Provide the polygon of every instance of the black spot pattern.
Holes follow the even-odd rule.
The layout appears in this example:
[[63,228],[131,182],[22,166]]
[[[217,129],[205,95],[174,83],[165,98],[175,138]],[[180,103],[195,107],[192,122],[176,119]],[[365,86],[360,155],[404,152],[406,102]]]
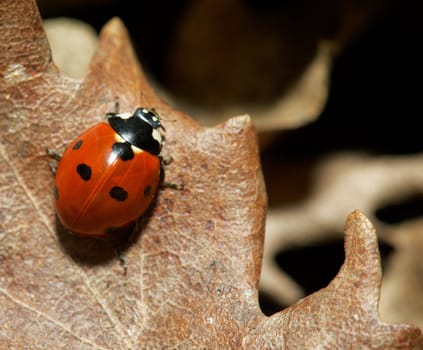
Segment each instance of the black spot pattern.
[[144,190],[144,196],[147,197],[151,194],[151,186],[149,185],[145,187]]
[[126,200],[128,196],[128,193],[123,188],[118,186],[113,186],[115,187],[112,187],[109,193],[110,197],[114,199],[122,202]]
[[81,140],[80,140],[76,142],[72,148],[74,150],[78,150],[82,145],[83,141]]
[[54,196],[55,200],[58,200],[59,198],[59,191],[56,185],[54,188]]
[[134,153],[131,146],[128,142],[124,142],[122,143],[118,142],[120,143],[114,143],[112,146],[112,151],[116,154],[117,154],[120,159],[124,161],[129,160],[134,158]]
[[84,181],[86,181],[90,180],[92,172],[91,167],[86,164],[82,163],[77,165],[77,172]]

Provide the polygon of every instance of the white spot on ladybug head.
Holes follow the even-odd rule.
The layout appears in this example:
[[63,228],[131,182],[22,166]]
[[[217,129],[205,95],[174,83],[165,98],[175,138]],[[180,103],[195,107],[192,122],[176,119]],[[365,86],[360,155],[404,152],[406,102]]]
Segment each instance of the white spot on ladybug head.
[[157,113],[153,110],[146,108],[142,108],[140,113],[135,112],[138,116],[140,118],[148,124],[152,126],[154,128],[158,127],[160,124],[160,118]]
[[126,112],[121,112],[123,113],[119,113],[115,115],[115,116],[119,117],[123,119],[128,119],[133,116],[132,113]]
[[153,139],[157,141],[161,146],[162,143],[162,136],[158,130],[157,129],[153,129],[152,134]]
[[160,119],[156,112],[153,110],[145,108],[143,108],[142,111],[144,114],[149,115],[151,116],[151,120],[155,122],[158,122]]

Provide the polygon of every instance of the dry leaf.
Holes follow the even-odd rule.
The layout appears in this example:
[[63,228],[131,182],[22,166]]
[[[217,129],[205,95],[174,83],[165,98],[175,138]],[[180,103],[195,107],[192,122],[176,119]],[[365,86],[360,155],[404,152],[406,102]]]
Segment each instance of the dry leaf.
[[[421,349],[423,342],[422,334],[419,329],[404,325],[389,325],[380,321],[378,317],[378,305],[381,276],[380,259],[374,227],[366,217],[356,210],[348,217],[345,235],[345,261],[338,274],[329,286],[301,300],[292,306],[262,322],[248,338],[250,344],[257,344],[261,334],[268,339],[272,339],[274,348],[303,349]],[[290,331],[288,336],[284,334],[283,341],[277,338],[283,329]],[[263,338],[262,344],[266,344]],[[266,348],[272,348],[268,344]],[[264,348],[262,345],[256,348]]]
[[[274,258],[277,254],[292,247],[301,247],[334,239],[334,235],[341,234],[344,223],[343,219],[352,209],[359,208],[368,214],[378,229],[379,238],[395,247],[392,264],[387,266],[382,291],[381,313],[384,319],[400,321],[413,321],[422,326],[421,300],[423,295],[421,284],[422,271],[420,253],[422,245],[420,238],[422,226],[418,222],[399,225],[386,225],[373,214],[377,209],[390,202],[423,192],[423,155],[393,156],[370,156],[362,154],[340,153],[319,160],[312,176],[311,186],[304,198],[291,205],[275,206],[269,209],[267,216],[265,250],[260,288],[281,304],[289,305],[304,296],[304,291],[287,273],[278,268]],[[268,186],[275,188],[282,173],[287,178],[286,169],[279,164],[273,168],[273,178],[268,178]],[[394,266],[397,273],[390,271],[390,266]],[[287,187],[297,187],[290,183]]]
[[[386,325],[377,318],[377,304],[381,277],[375,233],[369,221],[358,211],[351,215],[347,226],[345,263],[336,279],[325,289],[270,318],[261,314],[257,299],[264,231],[265,197],[254,130],[247,115],[234,118],[214,128],[204,128],[181,113],[173,110],[156,96],[146,82],[129,43],[127,34],[118,18],[109,22],[100,35],[98,47],[84,80],[75,80],[62,76],[51,61],[49,48],[34,1],[6,0],[0,6],[0,130],[1,134],[0,159],[0,348],[96,349],[227,348],[261,349],[268,348],[303,349],[311,348],[418,349],[423,343],[421,330],[409,325]],[[142,228],[125,253],[130,269],[125,277],[109,243],[72,237],[56,224],[52,202],[52,182],[45,147],[61,149],[87,126],[102,120],[105,113],[113,109],[115,95],[119,97],[121,109],[131,111],[140,104],[155,108],[163,117],[167,132],[163,153],[175,159],[166,169],[166,180],[185,185],[185,191],[161,190]]]
[[97,35],[94,29],[86,23],[74,19],[61,17],[56,19],[46,19],[43,24],[52,52],[53,59],[55,63],[60,69],[62,73],[69,77],[76,78],[80,78],[85,75],[90,61],[95,49],[97,41]]
[[[393,225],[387,229],[388,233],[383,237],[395,247],[395,253],[394,253],[385,269],[383,285],[381,293],[381,302],[380,313],[383,319],[392,322],[400,320],[406,320],[415,324],[421,327],[423,326],[423,285],[422,281],[423,273],[423,261],[421,252],[423,251],[423,220],[421,218],[413,220],[408,220],[401,224],[397,225]],[[414,187],[414,192],[417,187],[409,184]]]

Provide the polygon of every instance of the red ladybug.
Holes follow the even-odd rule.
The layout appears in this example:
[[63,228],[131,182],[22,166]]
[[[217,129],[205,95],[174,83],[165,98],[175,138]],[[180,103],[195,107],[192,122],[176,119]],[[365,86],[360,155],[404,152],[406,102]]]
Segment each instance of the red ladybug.
[[124,229],[131,230],[137,220],[151,204],[157,191],[161,177],[161,155],[162,137],[158,129],[162,127],[159,115],[153,110],[145,108],[137,108],[134,113],[113,113],[107,114],[107,122],[100,123],[88,129],[69,144],[60,160],[56,171],[54,192],[57,215],[65,227],[76,234],[92,237],[108,237]]

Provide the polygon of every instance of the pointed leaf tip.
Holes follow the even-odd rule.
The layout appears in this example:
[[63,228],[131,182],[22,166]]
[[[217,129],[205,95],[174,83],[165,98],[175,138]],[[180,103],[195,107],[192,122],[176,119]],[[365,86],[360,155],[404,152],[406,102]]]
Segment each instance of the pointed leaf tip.
[[[361,212],[357,210],[348,216],[346,224],[345,235],[345,263],[339,274],[345,273],[355,277],[355,283],[364,283],[369,287],[374,288],[375,286],[380,287],[381,275],[381,269],[380,256],[377,239],[376,231],[373,225],[367,217]],[[362,279],[364,273],[366,278]]]
[[101,32],[107,33],[107,35],[119,34],[123,31],[127,31],[125,24],[123,22],[120,17],[112,17],[104,26]]
[[45,71],[51,62],[51,57],[49,44],[43,28],[41,18],[37,7],[35,1],[27,0],[18,1],[8,0],[2,0],[0,8],[0,76],[7,74],[12,70],[12,75],[18,72],[25,71],[26,79],[30,79],[32,73]]

